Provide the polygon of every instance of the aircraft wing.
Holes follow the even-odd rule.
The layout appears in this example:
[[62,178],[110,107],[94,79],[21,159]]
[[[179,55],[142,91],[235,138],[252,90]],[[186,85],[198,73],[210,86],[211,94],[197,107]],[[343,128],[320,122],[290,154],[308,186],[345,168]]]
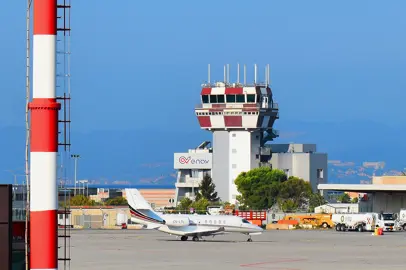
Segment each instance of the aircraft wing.
[[224,227],[211,227],[201,226],[197,226],[194,230],[189,232],[186,232],[182,235],[189,236],[195,236],[193,235],[199,234],[203,236],[207,236],[214,235],[223,234],[224,232]]

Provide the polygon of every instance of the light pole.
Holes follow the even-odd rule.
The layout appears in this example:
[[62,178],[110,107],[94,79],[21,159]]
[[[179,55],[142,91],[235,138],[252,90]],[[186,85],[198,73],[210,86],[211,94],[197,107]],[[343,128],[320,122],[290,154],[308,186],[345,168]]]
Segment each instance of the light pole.
[[[85,193],[87,194],[86,196],[88,196],[88,180],[82,180],[78,181],[79,185],[79,189],[81,189],[80,184],[84,185],[83,186],[82,193],[83,196],[85,196]],[[87,183],[87,188],[86,186]],[[86,188],[86,192],[85,191]]]
[[11,173],[14,177],[14,185],[16,186],[18,185],[17,176],[26,176],[24,175],[17,174],[12,170],[4,170]]
[[78,154],[72,154],[71,157],[72,158],[74,159],[74,196],[76,196],[76,191],[77,175],[77,161],[80,157],[80,155]]

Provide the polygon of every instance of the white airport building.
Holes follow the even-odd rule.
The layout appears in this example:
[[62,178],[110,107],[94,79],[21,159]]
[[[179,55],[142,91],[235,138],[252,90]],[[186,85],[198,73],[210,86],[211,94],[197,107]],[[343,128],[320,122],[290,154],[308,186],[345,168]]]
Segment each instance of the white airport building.
[[209,141],[205,141],[196,148],[192,149],[185,153],[174,153],[174,169],[178,169],[177,176],[177,180],[175,184],[176,188],[175,197],[175,206],[182,198],[187,197],[193,200],[198,190],[199,185],[205,174],[211,175],[212,166],[213,162],[212,155],[212,149],[208,147],[211,143]]
[[[328,179],[327,168],[327,153],[316,153],[316,145],[312,144],[268,144],[262,149],[269,149],[269,153],[272,157],[267,164],[260,164],[263,166],[268,166],[274,169],[282,169],[288,176],[294,176],[299,177],[309,182],[314,190],[318,190],[316,185],[326,183]],[[216,185],[216,190],[221,198],[223,198],[217,187],[217,183],[221,182],[221,179],[217,179],[212,174],[212,169],[216,161],[212,154],[215,149],[209,148],[210,142],[205,141],[195,149],[191,149],[185,153],[174,153],[174,167],[177,171],[176,191],[175,200],[175,206],[184,196],[193,199],[198,189],[200,183],[203,178],[204,174],[208,174],[213,177],[213,181]],[[235,190],[233,183],[229,183],[229,189],[228,194]]]
[[272,156],[270,162],[273,168],[281,169],[286,173],[288,177],[295,176],[303,179],[306,181],[310,182],[313,191],[317,191],[317,186],[328,182],[328,158],[327,153],[318,153],[316,150],[316,144],[295,144],[271,144]]

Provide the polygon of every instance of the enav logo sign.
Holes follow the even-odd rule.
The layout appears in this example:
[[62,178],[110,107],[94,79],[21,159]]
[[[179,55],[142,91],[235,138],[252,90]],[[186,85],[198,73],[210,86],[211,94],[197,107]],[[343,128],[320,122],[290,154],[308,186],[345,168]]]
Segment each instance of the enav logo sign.
[[177,169],[211,169],[212,165],[212,154],[210,153],[175,153],[174,156],[174,168]]
[[180,156],[179,159],[179,163],[182,164],[199,164],[197,165],[204,164],[202,165],[210,163],[208,159],[200,158],[193,158],[190,156],[186,157],[184,156]]

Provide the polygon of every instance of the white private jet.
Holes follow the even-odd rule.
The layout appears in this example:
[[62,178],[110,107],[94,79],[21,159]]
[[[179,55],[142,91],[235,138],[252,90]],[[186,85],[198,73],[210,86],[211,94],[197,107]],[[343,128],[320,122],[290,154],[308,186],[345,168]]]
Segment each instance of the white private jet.
[[252,242],[251,235],[258,235],[262,233],[263,229],[238,216],[224,215],[208,215],[186,214],[162,214],[154,212],[149,203],[142,196],[137,189],[126,189],[125,191],[131,214],[131,220],[136,223],[143,224],[146,229],[153,229],[173,235],[180,236],[181,241],[185,241],[191,236],[193,241],[199,241],[204,236],[214,236],[232,232],[233,233],[238,233],[245,234],[249,236],[248,242]]

